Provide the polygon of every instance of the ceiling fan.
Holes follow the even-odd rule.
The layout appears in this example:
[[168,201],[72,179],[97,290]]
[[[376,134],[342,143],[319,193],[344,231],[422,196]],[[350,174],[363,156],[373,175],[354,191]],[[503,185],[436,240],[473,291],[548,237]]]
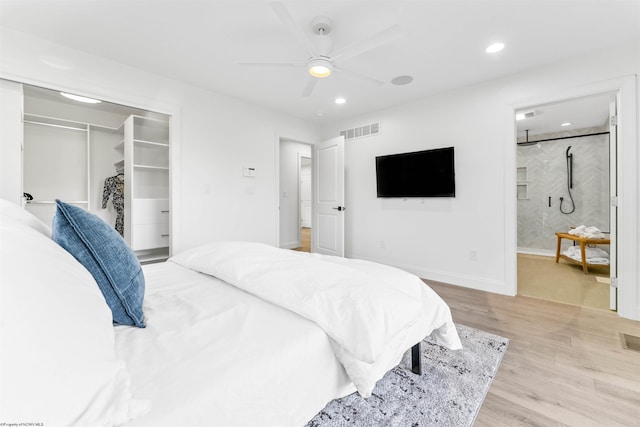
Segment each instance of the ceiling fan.
[[251,62],[239,63],[244,66],[300,67],[305,67],[308,72],[308,79],[302,93],[303,98],[311,95],[319,79],[329,77],[334,71],[349,75],[353,78],[379,85],[384,85],[383,81],[339,67],[336,63],[356,56],[388,43],[401,36],[401,31],[398,25],[393,26],[374,35],[366,40],[349,45],[338,49],[334,49],[332,39],[329,35],[332,29],[332,24],[329,18],[322,16],[317,17],[312,21],[310,31],[304,31],[294,20],[283,4],[279,2],[271,2],[270,6],[280,20],[289,30],[292,34],[306,49],[310,56],[303,62],[294,62],[276,63],[272,62],[260,63]]

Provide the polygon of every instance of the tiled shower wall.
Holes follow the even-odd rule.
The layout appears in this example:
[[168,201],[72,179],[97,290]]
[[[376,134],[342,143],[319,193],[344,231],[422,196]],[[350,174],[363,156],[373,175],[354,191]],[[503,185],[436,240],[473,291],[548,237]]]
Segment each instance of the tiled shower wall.
[[[523,252],[542,253],[555,252],[557,241],[554,232],[559,231],[566,232],[573,226],[584,225],[597,227],[605,233],[609,233],[609,134],[543,142],[528,146],[518,146],[517,151],[518,181],[518,249]],[[565,198],[562,207],[565,212],[572,210],[567,187],[566,150],[570,145],[573,156],[573,185],[572,192],[576,210],[570,214],[563,214],[560,210],[560,197]],[[571,133],[539,135],[530,140],[553,138],[571,135]],[[598,128],[580,129],[579,134],[603,132],[609,129]],[[549,196],[552,200],[549,207]],[[564,246],[570,244],[563,241]]]

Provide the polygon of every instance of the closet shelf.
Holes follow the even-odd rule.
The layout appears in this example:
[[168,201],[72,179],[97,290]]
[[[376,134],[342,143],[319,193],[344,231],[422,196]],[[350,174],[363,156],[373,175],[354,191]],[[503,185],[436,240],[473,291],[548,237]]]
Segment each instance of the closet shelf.
[[125,203],[129,217],[125,224],[124,237],[134,251],[141,262],[153,262],[167,259],[170,253],[169,222],[169,196],[170,134],[168,121],[133,115],[124,120],[122,130],[123,144],[119,152],[124,158],[125,173],[128,179],[125,194]]
[[137,169],[157,170],[162,171],[168,171],[169,169],[169,167],[162,166],[158,166],[144,165],[134,164],[133,167]]
[[135,139],[132,141],[136,144],[142,144],[151,148],[166,149],[169,147],[169,144],[167,143],[151,141],[138,139]]

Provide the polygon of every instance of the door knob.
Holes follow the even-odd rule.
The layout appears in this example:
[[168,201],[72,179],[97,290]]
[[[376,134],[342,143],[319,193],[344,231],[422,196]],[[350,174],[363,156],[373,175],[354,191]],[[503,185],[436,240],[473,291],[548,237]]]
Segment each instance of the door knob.
[[333,207],[332,209],[340,211],[342,211],[346,210],[346,208],[341,206],[337,206],[339,207]]

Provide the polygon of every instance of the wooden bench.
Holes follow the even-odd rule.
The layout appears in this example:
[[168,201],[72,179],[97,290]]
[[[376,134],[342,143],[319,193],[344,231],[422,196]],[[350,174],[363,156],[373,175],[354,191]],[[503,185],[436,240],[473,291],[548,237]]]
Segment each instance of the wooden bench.
[[[557,248],[555,262],[558,263],[560,257],[570,262],[582,265],[584,274],[588,274],[588,267],[609,267],[609,264],[588,264],[586,260],[586,250],[585,252],[586,245],[610,244],[610,239],[604,238],[596,239],[577,236],[568,233],[556,232],[557,240]],[[570,240],[575,241],[580,243],[581,261],[578,261],[565,255],[561,254],[561,242],[563,238]]]

